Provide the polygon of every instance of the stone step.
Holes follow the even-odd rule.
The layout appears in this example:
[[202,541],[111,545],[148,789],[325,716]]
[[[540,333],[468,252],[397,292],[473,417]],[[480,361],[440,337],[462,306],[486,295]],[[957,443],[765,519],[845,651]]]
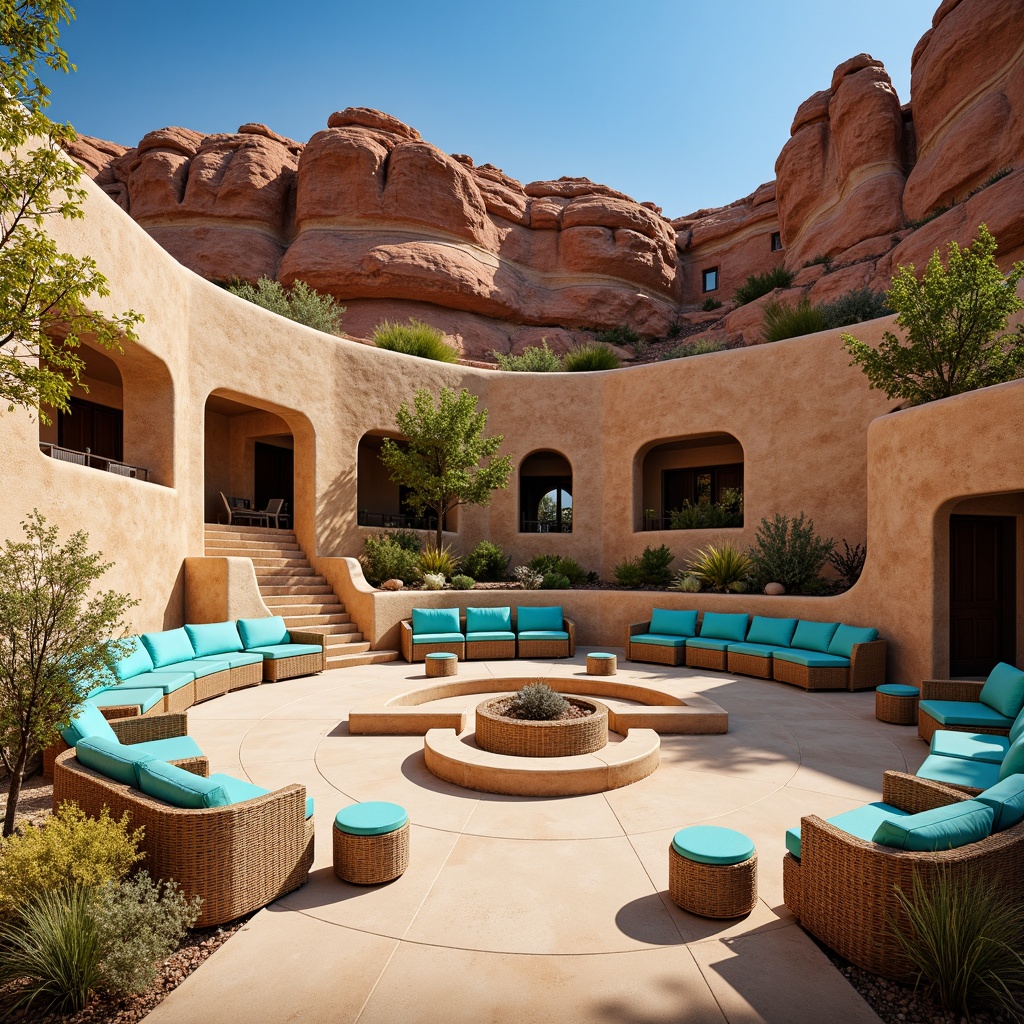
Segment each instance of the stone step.
[[[274,579],[278,581],[291,577],[302,577],[304,581],[311,580],[322,581],[322,577],[318,577],[314,570],[311,566],[302,567],[288,566],[258,566],[254,563],[258,584],[262,587],[263,579]],[[282,585],[278,582],[273,585]]]
[[294,614],[301,614],[336,613],[344,608],[339,598],[333,593],[327,593],[318,595],[300,594],[272,595],[263,593],[264,600],[268,607],[273,606]]
[[389,650],[367,651],[359,653],[350,653],[325,659],[325,666],[326,670],[337,669],[344,669],[368,665],[391,662],[399,659],[399,652]]
[[315,626],[342,626],[350,624],[350,616],[343,613],[333,614],[284,615],[286,625],[290,628],[304,629]]
[[272,599],[264,597],[264,602],[271,611],[290,620],[297,620],[298,618],[327,617],[332,621],[341,623],[351,621],[351,617],[340,603],[327,605],[278,605]]
[[299,548],[291,549],[275,547],[257,548],[250,546],[241,546],[236,548],[208,545],[205,550],[206,555],[212,557],[237,557],[260,558],[300,559],[307,561]]
[[245,526],[234,524],[205,524],[205,530],[207,534],[230,535],[240,538],[272,538],[292,542],[296,539],[294,531],[289,529],[277,529],[269,527],[261,527]]
[[258,536],[246,537],[230,534],[208,533],[204,537],[207,545],[215,545],[227,547],[283,547],[298,550],[302,548],[295,539],[276,536]]
[[[313,633],[319,633],[323,638],[323,643],[325,650],[365,639],[362,633],[358,631],[358,625],[354,623],[325,627],[306,627],[303,631]],[[346,633],[346,626],[350,627]]]
[[259,587],[266,602],[272,599],[276,600],[285,597],[292,596],[304,601],[322,596],[326,599],[336,596],[327,584],[307,583],[308,577],[303,577],[300,581],[290,584],[270,584]]
[[311,568],[308,562],[305,558],[299,558],[260,556],[251,557],[254,566],[262,568],[267,567],[294,568]]

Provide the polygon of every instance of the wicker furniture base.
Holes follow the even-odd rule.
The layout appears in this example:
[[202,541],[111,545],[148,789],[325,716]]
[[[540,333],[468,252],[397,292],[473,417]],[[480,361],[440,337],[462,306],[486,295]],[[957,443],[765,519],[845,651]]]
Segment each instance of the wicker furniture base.
[[418,644],[411,644],[410,657],[406,659],[411,662],[425,661],[427,655],[431,653],[451,653],[461,660],[465,660],[465,643],[455,642],[454,643]]
[[183,713],[196,702],[195,680],[170,693],[165,694],[163,704],[163,711],[167,713]]
[[930,744],[933,733],[938,729],[994,735],[1007,736],[1009,732],[1008,728],[1000,728],[991,726],[942,724],[928,714],[927,710],[918,707],[918,735],[924,741]]
[[730,673],[751,676],[766,679],[772,679],[772,657],[762,657],[732,652],[728,652],[727,661],[727,668]]
[[772,676],[774,680],[788,683],[799,686],[808,691],[821,690],[844,690],[848,688],[848,670],[843,667],[834,668],[828,667],[810,667],[773,659],[772,664]]
[[230,691],[260,684],[263,679],[263,666],[261,661],[236,667],[230,670],[229,692]]
[[333,863],[336,876],[346,882],[362,885],[376,885],[388,882],[401,876],[408,867],[410,854],[410,826],[408,820],[403,826],[392,832],[379,835],[352,835],[333,826]]
[[686,666],[701,668],[718,671],[725,671],[727,667],[727,652],[711,650],[693,647],[685,647]]
[[467,639],[465,647],[467,660],[480,660],[485,659],[492,660],[516,658],[516,640],[478,641],[473,642]]
[[519,658],[565,658],[571,656],[571,645],[569,640],[555,640],[551,641],[539,640],[518,640],[517,645],[517,653]]
[[586,665],[586,670],[588,675],[617,675],[617,660],[616,656],[601,655],[595,654],[587,654]]
[[428,655],[425,659],[425,674],[430,678],[455,676],[458,672],[458,655],[453,655],[449,657],[435,658]]
[[684,664],[686,657],[686,648],[682,646],[675,647],[627,642],[627,660],[674,666],[678,666]]
[[317,654],[302,655],[281,659],[265,659],[263,665],[264,681],[276,682],[285,679],[314,674],[322,672],[324,668],[324,657],[322,651]]
[[228,692],[230,688],[231,669],[225,670],[195,679],[195,702],[199,702],[220,696]]
[[492,753],[523,757],[561,757],[592,753],[607,746],[608,720],[608,708],[599,702],[575,697],[566,698],[574,705],[594,709],[592,714],[582,718],[547,721],[537,721],[508,718],[493,710],[493,705],[502,703],[508,698],[498,697],[482,702],[476,709],[475,739],[479,747]]
[[757,853],[745,861],[731,865],[711,865],[690,860],[680,855],[670,843],[669,848],[669,889],[672,900],[686,911],[706,917],[723,919],[741,917],[751,912],[757,903]]
[[891,724],[904,725],[912,725],[917,724],[918,716],[917,710],[918,698],[913,696],[905,696],[886,694],[876,689],[875,694],[875,716],[877,720]]

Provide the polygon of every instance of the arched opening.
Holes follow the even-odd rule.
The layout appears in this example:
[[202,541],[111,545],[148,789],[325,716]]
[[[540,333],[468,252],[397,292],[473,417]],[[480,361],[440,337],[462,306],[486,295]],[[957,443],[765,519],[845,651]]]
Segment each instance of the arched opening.
[[564,456],[552,449],[531,453],[520,465],[519,478],[520,500],[519,533],[572,533],[573,511],[572,489],[573,485],[571,464]]
[[664,439],[652,442],[639,452],[635,464],[634,491],[640,502],[635,502],[634,530],[699,529],[739,528],[743,525],[744,459],[742,445],[732,434],[719,432]]

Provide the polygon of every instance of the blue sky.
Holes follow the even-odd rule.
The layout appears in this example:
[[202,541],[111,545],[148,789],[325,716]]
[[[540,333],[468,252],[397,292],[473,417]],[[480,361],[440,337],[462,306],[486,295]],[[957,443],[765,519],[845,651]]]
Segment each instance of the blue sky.
[[813,92],[828,87],[834,66],[862,51],[884,61],[902,102],[910,98],[910,58],[916,42],[928,28],[939,0],[788,0],[784,4],[741,0],[653,0],[495,4],[460,2],[276,2],[79,0],[76,22],[62,32],[62,42],[79,71],[53,79],[52,117],[69,121],[79,131],[133,146],[149,130],[176,124],[207,132],[232,131],[253,120],[302,142],[325,126],[330,113],[348,106],[376,107],[400,118],[446,152],[468,153],[478,163],[491,162],[522,182],[566,175],[585,176],[662,207],[669,217],[731,202],[770,179],[797,106]]

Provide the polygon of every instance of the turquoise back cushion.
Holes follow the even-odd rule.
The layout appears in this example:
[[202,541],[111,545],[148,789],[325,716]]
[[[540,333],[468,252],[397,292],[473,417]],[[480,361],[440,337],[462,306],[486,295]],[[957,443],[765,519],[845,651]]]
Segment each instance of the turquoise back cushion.
[[196,809],[225,806],[232,802],[220,783],[194,774],[163,761],[154,759],[139,766],[138,772],[139,786],[144,793],[180,808]]
[[1001,763],[998,779],[1002,780],[1014,775],[1024,773],[1024,735],[1016,739],[1010,746]]
[[990,673],[981,691],[980,698],[981,702],[1008,717],[1015,718],[1024,707],[1024,672],[1001,661]]
[[839,626],[838,622],[821,622],[805,620],[799,620],[790,644],[792,648],[824,653],[828,653],[830,644]]
[[1015,774],[1004,779],[981,793],[974,799],[993,808],[994,815],[993,832],[1004,830],[1024,820],[1024,774]]
[[994,813],[991,807],[976,800],[966,800],[954,804],[881,822],[873,837],[873,842],[903,850],[931,852],[958,848],[983,839],[990,835],[993,827]]
[[99,709],[90,704],[85,704],[78,710],[68,726],[61,730],[61,736],[69,746],[77,746],[78,742],[86,737],[99,737],[117,743],[118,739],[108,722]]
[[878,629],[866,627],[854,627],[840,624],[835,633],[829,646],[827,653],[848,658],[852,657],[852,650],[854,645],[873,641],[878,638]]
[[1017,716],[1009,732],[1009,741],[1012,743],[1021,736],[1024,735],[1024,709]]
[[138,636],[125,638],[125,643],[128,647],[128,652],[115,662],[114,670],[119,680],[123,681],[152,670],[155,665],[148,651]]
[[511,606],[504,607],[484,608],[476,608],[466,607],[466,633],[487,632],[512,632],[511,613]]
[[696,610],[673,610],[654,608],[652,611],[650,633],[664,635],[687,637],[692,637],[696,635],[698,614]]
[[237,620],[237,626],[239,634],[246,650],[257,647],[288,643],[290,639],[283,617],[277,616]]
[[144,633],[141,638],[156,668],[173,665],[192,660],[195,655],[190,641],[184,628],[179,628],[153,633]]
[[757,643],[783,647],[789,647],[797,626],[797,620],[793,619],[753,616],[746,639],[747,643]]
[[701,626],[700,636],[704,638],[727,640],[742,642],[746,637],[747,625],[750,617],[746,614],[705,612]]
[[459,612],[457,608],[428,608],[424,609],[412,608],[412,630],[414,635],[421,634],[454,633],[461,632],[459,617]]
[[196,657],[205,657],[218,654],[240,652],[243,646],[238,629],[233,621],[193,625],[186,624],[184,628],[193,648]]
[[151,754],[135,750],[130,746],[122,745],[117,741],[98,736],[94,736],[81,739],[76,746],[76,757],[79,762],[112,780],[138,788],[138,767],[156,758]]
[[563,611],[561,606],[520,606],[517,610],[517,626],[519,632],[546,631],[563,631]]

